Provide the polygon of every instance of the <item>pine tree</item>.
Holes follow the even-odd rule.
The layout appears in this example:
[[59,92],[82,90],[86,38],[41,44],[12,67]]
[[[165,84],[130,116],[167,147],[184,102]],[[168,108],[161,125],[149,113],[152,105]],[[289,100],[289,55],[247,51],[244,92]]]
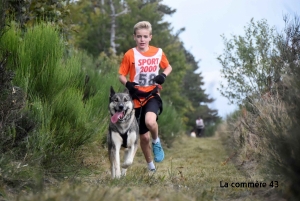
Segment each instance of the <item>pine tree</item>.
[[208,97],[209,95],[205,93],[205,91],[203,88],[204,84],[203,79],[201,72],[196,72],[199,68],[199,61],[196,61],[193,55],[183,47],[185,54],[187,63],[188,63],[190,68],[187,71],[185,75],[183,84],[182,93],[189,100],[190,104],[186,111],[185,115],[188,120],[187,124],[190,128],[195,126],[195,121],[198,116],[202,116],[205,123],[208,124],[214,123],[220,119],[216,110],[210,109],[207,105],[215,100]]

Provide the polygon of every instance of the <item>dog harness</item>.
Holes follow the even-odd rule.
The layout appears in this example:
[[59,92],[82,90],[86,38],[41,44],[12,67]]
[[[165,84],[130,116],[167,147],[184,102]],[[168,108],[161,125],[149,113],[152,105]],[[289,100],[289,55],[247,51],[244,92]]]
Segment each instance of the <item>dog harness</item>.
[[[138,121],[138,125],[140,125],[140,120],[142,112],[143,104],[144,102],[148,101],[151,97],[155,98],[159,98],[160,100],[160,96],[158,94],[158,84],[152,91],[148,92],[137,91],[133,94],[131,94],[131,97],[134,99],[138,100],[140,104],[140,109],[141,107],[139,115],[137,119]],[[161,107],[160,106],[160,111],[158,115],[160,115],[162,112],[163,108]],[[146,98],[142,101],[138,98],[140,97],[144,97]]]
[[[121,137],[123,140],[123,142],[121,146],[125,148],[127,148],[127,141],[129,128],[125,133],[121,134],[121,132],[118,132]],[[130,116],[127,118],[131,118],[131,114]]]
[[125,148],[127,148],[127,140],[128,136],[127,132],[128,134],[128,129],[124,134],[120,134],[119,132],[119,134],[123,140],[123,142],[121,146]]

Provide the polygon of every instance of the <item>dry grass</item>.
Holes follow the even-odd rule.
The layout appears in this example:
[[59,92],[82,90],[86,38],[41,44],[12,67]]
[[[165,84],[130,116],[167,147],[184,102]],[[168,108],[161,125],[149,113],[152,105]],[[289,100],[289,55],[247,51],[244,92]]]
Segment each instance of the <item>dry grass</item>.
[[[266,200],[266,197],[277,189],[268,187],[262,188],[234,188],[230,186],[231,182],[255,182],[259,175],[254,175],[251,179],[245,176],[236,168],[227,154],[223,146],[219,137],[199,138],[190,138],[186,136],[182,136],[177,139],[171,149],[166,149],[166,157],[163,163],[157,164],[158,171],[150,176],[145,168],[145,162],[141,150],[139,149],[133,165],[128,171],[127,176],[118,180],[110,180],[109,165],[105,149],[89,149],[90,153],[81,158],[82,162],[87,166],[95,170],[93,175],[89,175],[84,177],[66,177],[64,182],[53,181],[51,185],[47,185],[41,192],[21,194],[14,200],[37,200],[41,201],[46,200],[51,200],[55,201],[62,200],[120,200]],[[229,182],[229,188],[220,187],[221,180],[224,186],[225,182]],[[259,180],[259,182],[269,182]]]

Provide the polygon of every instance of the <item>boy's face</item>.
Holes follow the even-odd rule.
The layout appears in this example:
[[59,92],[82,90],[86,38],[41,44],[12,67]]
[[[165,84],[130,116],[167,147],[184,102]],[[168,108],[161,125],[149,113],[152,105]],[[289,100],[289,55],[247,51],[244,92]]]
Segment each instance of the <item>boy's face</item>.
[[134,40],[135,40],[137,45],[137,49],[142,52],[144,52],[148,50],[149,42],[151,41],[152,37],[152,35],[151,35],[149,30],[147,29],[138,29],[134,35]]

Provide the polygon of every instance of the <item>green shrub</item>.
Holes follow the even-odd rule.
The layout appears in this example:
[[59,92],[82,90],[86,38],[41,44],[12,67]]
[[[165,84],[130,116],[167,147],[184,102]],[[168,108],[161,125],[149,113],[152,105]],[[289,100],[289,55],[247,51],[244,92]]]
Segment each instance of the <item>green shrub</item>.
[[[280,55],[269,59],[274,67],[283,67],[287,72],[282,74],[273,73],[280,78],[270,80],[271,86],[267,92],[260,95],[248,97],[243,102],[243,109],[239,115],[234,115],[228,123],[231,128],[228,133],[232,144],[239,156],[243,154],[245,155],[239,162],[248,162],[255,161],[255,168],[248,172],[250,176],[255,172],[261,171],[266,180],[276,180],[281,181],[282,194],[288,200],[299,200],[300,180],[299,174],[300,170],[300,160],[298,156],[300,152],[299,144],[300,140],[300,106],[300,101],[299,90],[300,86],[299,77],[300,73],[299,58],[300,41],[299,34],[300,26],[299,17],[295,17],[293,22],[289,22],[288,17],[285,17],[286,25],[282,35],[279,35],[277,45]],[[228,140],[223,139],[225,143],[229,144]]]
[[[20,154],[20,158],[26,156],[27,162],[41,165],[49,170],[53,170],[57,171],[59,167],[66,165],[71,166],[73,156],[81,146],[97,140],[101,140],[106,132],[109,114],[107,109],[110,85],[120,90],[120,85],[117,75],[117,68],[118,58],[110,59],[103,54],[95,61],[85,53],[74,49],[67,49],[61,36],[55,26],[41,23],[29,29],[24,33],[19,30],[16,25],[12,25],[10,30],[5,33],[0,43],[3,49],[9,50],[12,56],[8,63],[8,67],[15,72],[14,85],[18,86],[25,95],[25,105],[24,110],[28,112],[32,121],[34,121],[35,129],[28,134],[23,149],[13,149],[19,153],[11,152],[16,155]],[[15,128],[11,128],[7,138],[16,132]]]
[[221,120],[217,120],[216,123],[212,124],[210,124],[207,126],[205,126],[204,133],[204,137],[211,137],[215,135],[215,131],[216,132],[218,127],[221,122]]
[[177,112],[170,102],[164,101],[163,99],[163,110],[162,114],[158,116],[159,132],[159,136],[165,141],[168,146],[171,146],[173,142],[178,135],[184,131],[183,126],[182,119]]

